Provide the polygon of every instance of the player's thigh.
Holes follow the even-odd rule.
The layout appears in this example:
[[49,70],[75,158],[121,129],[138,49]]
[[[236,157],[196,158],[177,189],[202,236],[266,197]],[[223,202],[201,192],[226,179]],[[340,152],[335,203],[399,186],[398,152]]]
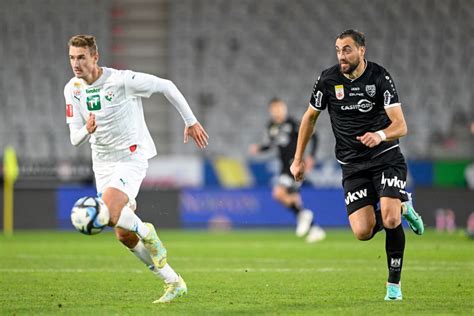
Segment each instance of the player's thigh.
[[396,228],[401,222],[401,202],[408,200],[406,189],[407,168],[405,160],[399,149],[396,148],[379,157],[380,162],[377,166],[373,168],[373,183],[379,193],[382,218],[385,227],[390,228]]
[[141,161],[127,160],[127,161],[115,163],[113,168],[93,168],[96,175],[97,188],[99,193],[107,206],[111,215],[111,222],[115,223],[120,215],[122,209],[128,204],[133,211],[136,207],[135,199],[138,194],[141,184],[145,176],[148,165],[146,161],[145,162]]
[[343,180],[343,184],[345,195],[345,199],[346,209],[348,214],[351,227],[356,237],[361,240],[365,240],[371,235],[375,222],[374,204],[375,206],[378,201],[377,193],[373,185],[370,173],[362,171],[348,177]]
[[128,197],[130,202],[134,202],[144,178],[145,178],[148,167],[148,161],[133,160],[128,161],[120,162],[115,169],[116,169],[108,184],[108,187],[112,187],[117,189],[125,193]]
[[380,197],[380,205],[383,223],[385,227],[390,229],[396,227],[401,224],[401,200],[398,198],[384,197]]
[[407,167],[405,160],[399,149],[395,148],[384,154],[380,157],[377,157],[378,161],[376,166],[371,169],[372,173],[372,178],[373,184],[379,194],[379,198],[385,197],[398,199],[403,202],[408,200],[408,196],[406,191]]
[[126,193],[116,188],[112,187],[107,187],[102,194],[102,199],[107,207],[109,211],[110,217],[110,222],[113,226],[117,223],[119,216],[120,218],[121,210],[128,204],[129,198]]
[[376,190],[372,182],[372,177],[370,172],[362,171],[347,177],[343,179],[344,197],[348,216],[349,216],[367,206],[372,206],[378,204],[378,195]]
[[280,201],[284,201],[288,199],[289,195],[286,187],[279,184],[277,184],[273,187],[272,192],[272,197],[276,200]]

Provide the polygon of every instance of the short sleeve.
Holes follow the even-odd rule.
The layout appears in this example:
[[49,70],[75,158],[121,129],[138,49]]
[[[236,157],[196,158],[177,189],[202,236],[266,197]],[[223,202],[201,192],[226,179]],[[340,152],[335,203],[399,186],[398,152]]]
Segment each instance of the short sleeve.
[[310,105],[316,110],[321,111],[327,108],[327,95],[325,90],[324,87],[322,78],[319,76],[314,85],[310,100]]
[[401,105],[400,104],[396,88],[392,78],[388,72],[384,70],[383,74],[379,80],[379,85],[378,89],[381,93],[379,96],[379,102],[382,102],[384,108],[388,108]]
[[80,123],[84,124],[84,121],[81,115],[80,111],[79,106],[73,96],[73,92],[69,84],[67,84],[64,89],[64,93],[66,110],[66,122],[67,124],[74,123]]
[[152,75],[144,73],[131,71],[127,70],[123,71],[125,91],[127,96],[133,96],[149,98],[156,90],[156,77]]

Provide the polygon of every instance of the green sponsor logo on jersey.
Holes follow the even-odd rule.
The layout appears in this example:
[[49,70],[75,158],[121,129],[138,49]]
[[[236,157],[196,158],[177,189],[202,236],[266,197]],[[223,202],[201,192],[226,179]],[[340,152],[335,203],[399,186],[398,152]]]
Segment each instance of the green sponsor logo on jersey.
[[88,88],[90,89],[86,89],[86,92],[87,94],[98,93],[100,92],[100,88]]
[[98,95],[87,96],[86,102],[88,110],[91,111],[96,111],[101,109],[100,95],[96,94]]

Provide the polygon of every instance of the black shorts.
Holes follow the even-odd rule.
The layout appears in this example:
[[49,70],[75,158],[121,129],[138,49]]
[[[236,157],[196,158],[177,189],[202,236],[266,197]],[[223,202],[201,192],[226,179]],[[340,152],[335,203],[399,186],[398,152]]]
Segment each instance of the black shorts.
[[365,206],[370,205],[376,205],[381,197],[399,198],[402,202],[409,200],[405,190],[406,188],[407,168],[405,160],[399,148],[397,147],[386,152],[374,158],[364,162],[353,163],[342,165],[343,177],[343,185],[345,196],[346,207],[348,215]]

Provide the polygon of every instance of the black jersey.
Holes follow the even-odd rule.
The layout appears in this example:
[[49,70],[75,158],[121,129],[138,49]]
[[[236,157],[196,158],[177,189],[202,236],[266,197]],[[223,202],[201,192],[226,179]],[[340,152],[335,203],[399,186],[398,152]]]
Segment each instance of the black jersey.
[[357,162],[375,157],[385,151],[398,146],[398,140],[380,142],[378,146],[370,148],[361,143],[356,137],[361,136],[368,132],[374,132],[384,129],[389,126],[391,122],[385,110],[387,108],[400,105],[395,87],[390,75],[384,68],[373,62],[368,62],[363,74],[355,80],[350,80],[342,74],[338,64],[322,72],[315,84],[311,97],[310,104],[314,109],[321,111],[328,108],[332,127],[336,141],[335,154],[340,163]]
[[[289,168],[290,168],[296,149],[299,128],[299,124],[292,118],[288,117],[284,122],[279,124],[272,121],[268,123],[263,143],[259,146],[261,151],[265,151],[273,147],[277,147],[279,156],[282,166],[282,172],[290,174]],[[315,133],[313,133],[311,151],[311,155],[315,155],[317,144],[317,137]]]

